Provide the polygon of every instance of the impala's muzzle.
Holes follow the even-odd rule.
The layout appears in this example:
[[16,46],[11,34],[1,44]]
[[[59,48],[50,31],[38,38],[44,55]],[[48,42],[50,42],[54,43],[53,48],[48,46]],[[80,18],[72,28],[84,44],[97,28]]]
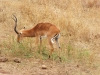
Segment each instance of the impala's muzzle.
[[20,35],[18,33],[17,38],[17,42],[20,43]]
[[19,44],[22,38],[21,34],[18,34],[17,37],[17,41]]

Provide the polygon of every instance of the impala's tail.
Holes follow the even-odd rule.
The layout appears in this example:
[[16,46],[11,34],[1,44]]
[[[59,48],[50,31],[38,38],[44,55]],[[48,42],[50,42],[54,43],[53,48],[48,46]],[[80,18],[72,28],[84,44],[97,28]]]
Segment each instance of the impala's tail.
[[59,32],[58,34],[55,35],[51,40],[52,43],[54,43],[53,39],[54,40],[55,40],[58,47],[60,48],[60,46],[58,40],[60,36]]

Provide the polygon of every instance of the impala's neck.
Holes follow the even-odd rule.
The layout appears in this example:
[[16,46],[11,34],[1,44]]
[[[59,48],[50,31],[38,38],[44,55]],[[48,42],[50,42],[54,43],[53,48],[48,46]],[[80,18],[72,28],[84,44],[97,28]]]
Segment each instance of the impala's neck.
[[24,30],[21,32],[24,37],[35,37],[35,33],[33,29],[29,29],[31,30]]

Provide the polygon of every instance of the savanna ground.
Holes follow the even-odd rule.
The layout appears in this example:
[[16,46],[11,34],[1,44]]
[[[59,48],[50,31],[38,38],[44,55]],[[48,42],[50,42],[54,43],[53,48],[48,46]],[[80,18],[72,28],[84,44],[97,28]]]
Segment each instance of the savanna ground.
[[[99,0],[49,0],[0,0],[0,62],[1,60],[0,64],[0,75],[100,75],[100,24],[100,10],[99,6],[100,6],[99,2],[100,2]],[[23,39],[21,44],[17,43],[16,40],[16,35],[13,28],[14,28],[14,22],[12,19],[12,14],[16,15],[18,19],[18,30],[23,29],[21,28],[26,27],[26,29],[30,29],[38,23],[43,22],[49,22],[57,26],[61,31],[60,41],[61,49],[58,49],[54,43],[55,50],[52,55],[50,60],[49,58],[48,60],[48,56],[50,49],[49,45],[46,39],[42,40],[44,41],[43,43],[42,54],[39,53],[39,45],[35,45],[35,38],[27,38]],[[7,62],[3,62],[4,59],[7,59]],[[15,59],[19,61],[20,63],[14,61]],[[61,58],[61,62],[58,57],[59,55]]]

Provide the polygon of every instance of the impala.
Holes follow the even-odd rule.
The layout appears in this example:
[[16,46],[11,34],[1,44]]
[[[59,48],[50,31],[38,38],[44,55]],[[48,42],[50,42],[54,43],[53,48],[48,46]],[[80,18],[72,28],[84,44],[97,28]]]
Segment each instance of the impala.
[[17,42],[21,42],[19,41],[24,37],[36,37],[36,42],[37,44],[40,40],[40,48],[42,44],[42,39],[43,37],[47,37],[49,43],[51,47],[50,54],[49,55],[49,59],[51,55],[54,50],[53,44],[55,39],[55,41],[59,49],[60,47],[58,41],[60,34],[60,30],[54,25],[50,23],[39,23],[35,26],[32,28],[27,30],[23,29],[22,28],[19,32],[16,28],[17,28],[17,20],[16,16],[12,15],[15,17],[12,18],[15,22],[14,30],[17,35]]

